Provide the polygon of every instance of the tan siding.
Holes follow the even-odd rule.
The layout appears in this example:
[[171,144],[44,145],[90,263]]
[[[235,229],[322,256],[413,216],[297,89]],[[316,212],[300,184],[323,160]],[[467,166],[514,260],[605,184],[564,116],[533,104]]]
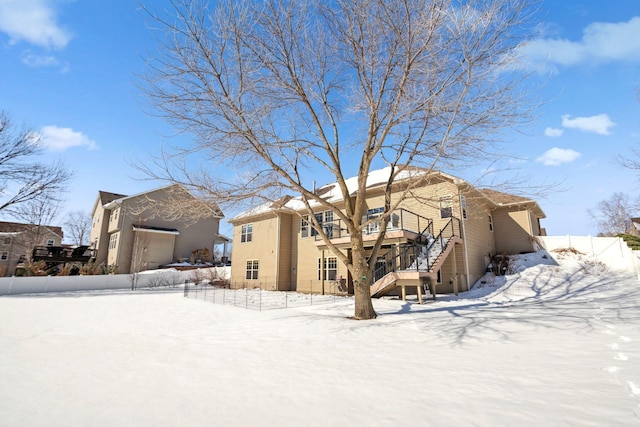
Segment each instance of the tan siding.
[[[250,287],[248,288],[260,287],[264,289],[276,289],[276,276],[277,270],[276,259],[278,224],[278,217],[274,216],[247,223],[253,225],[252,241],[241,243],[241,234],[242,226],[238,225],[234,227],[234,255],[232,265],[232,287],[237,288]],[[247,260],[259,260],[259,269],[258,280],[246,280],[246,264]]]
[[503,208],[501,209],[496,209],[493,214],[496,244],[496,252],[500,253],[515,254],[525,252],[529,252],[533,250],[531,236],[529,211],[520,211]]
[[532,213],[534,212],[529,212],[530,217],[530,221],[532,230],[531,231],[533,236],[540,236],[540,226],[538,218]]
[[[453,217],[461,221],[460,225],[456,222],[455,234],[464,236],[464,244],[457,244],[442,265],[441,274],[443,283],[439,288],[439,292],[450,292],[454,290],[450,280],[457,280],[459,291],[467,290],[467,284],[471,285],[485,273],[489,254],[496,254],[498,237],[503,235],[489,230],[489,217],[495,205],[475,190],[466,190],[469,186],[461,186],[470,194],[465,194],[467,219],[463,219],[459,186],[449,181],[443,181],[413,191],[416,197],[405,201],[398,207],[434,221],[433,234],[438,235],[442,228],[450,222],[451,218],[441,218],[440,201],[442,197],[450,197]],[[301,237],[300,228],[301,218],[292,214],[287,221],[283,219],[278,228],[280,240],[278,266],[280,290],[288,280],[290,284],[289,289],[301,292],[328,293],[335,285],[334,281],[323,282],[318,276],[318,261],[324,257],[336,256],[327,249],[322,249],[323,245],[317,245],[315,236]],[[234,226],[234,256],[232,272],[234,277],[244,278],[245,260],[253,258],[261,260],[261,275],[263,270],[263,257],[268,256],[266,247],[257,251],[238,243],[240,224]],[[375,188],[370,191],[365,210],[384,206],[384,196]],[[493,213],[494,231],[499,228],[506,229],[499,214]],[[348,278],[347,268],[339,261],[337,277]],[[395,193],[392,197],[392,203],[399,196]],[[266,220],[254,220],[254,224],[261,223]],[[269,239],[276,240],[273,233]]]
[[321,281],[318,280],[318,260],[322,255],[322,253],[315,244],[315,236],[301,237],[300,229],[301,219],[297,217],[295,222],[296,226],[294,229],[297,237],[298,258],[296,264],[297,277],[296,280],[296,288],[298,292],[312,293],[321,293],[322,287]]
[[278,256],[278,277],[277,290],[290,290],[291,286],[292,260],[292,242],[290,237],[292,233],[293,216],[289,214],[279,214],[280,225],[279,244],[280,244]]
[[134,234],[134,240],[131,261],[131,266],[130,271],[134,272],[152,269],[156,269],[161,265],[173,262],[173,252],[175,239],[176,235],[141,231],[136,231]]
[[489,254],[495,254],[495,234],[490,230],[489,223],[489,215],[491,212],[488,206],[483,203],[482,199],[472,194],[465,194],[467,205],[467,219],[463,220],[464,244],[467,252],[466,257],[468,261],[469,277],[470,287],[480,278],[485,274],[487,266]]

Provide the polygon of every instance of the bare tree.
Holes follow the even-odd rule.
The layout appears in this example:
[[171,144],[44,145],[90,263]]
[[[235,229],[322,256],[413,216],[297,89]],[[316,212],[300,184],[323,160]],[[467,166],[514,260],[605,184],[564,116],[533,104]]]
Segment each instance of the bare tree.
[[631,225],[630,220],[638,211],[638,202],[631,202],[627,194],[616,192],[610,198],[600,201],[595,209],[589,209],[588,213],[595,222],[598,228],[599,235],[606,236],[614,236],[621,233],[629,233]]
[[59,212],[59,203],[55,201],[50,201],[38,199],[32,199],[15,206],[11,211],[11,216],[23,223],[30,225],[22,235],[18,243],[18,246],[31,262],[31,252],[37,246],[43,244],[43,239],[51,232],[48,227],[52,226]]
[[92,218],[86,211],[73,211],[68,214],[66,223],[64,223],[65,229],[72,241],[74,245],[80,246],[86,244],[90,235]]
[[66,186],[72,175],[62,164],[58,163],[47,165],[40,163],[35,160],[42,150],[40,136],[35,132],[24,129],[17,129],[5,112],[0,111],[0,212],[13,210],[21,204],[34,200],[40,201],[45,200],[56,203],[61,201],[60,195],[66,190]]
[[[489,157],[500,131],[529,118],[525,91],[520,90],[523,77],[510,67],[525,32],[522,24],[530,15],[530,0],[486,0],[466,3],[452,0],[338,0],[333,2],[280,0],[238,2],[230,0],[218,2],[215,8],[206,1],[170,0],[171,11],[165,15],[146,10],[159,28],[160,53],[150,60],[143,86],[158,114],[195,138],[194,145],[164,150],[154,163],[140,166],[150,177],[180,183],[191,190],[205,192],[222,205],[261,198],[269,201],[290,193],[300,195],[310,222],[354,277],[355,319],[376,318],[369,294],[373,264],[367,259],[376,259],[390,213],[419,186],[424,185],[435,165],[441,168]],[[371,254],[367,258],[361,232],[374,220],[366,220],[366,182],[369,171],[384,164],[391,169],[386,184],[382,230]],[[351,237],[351,254],[334,246],[312,213],[314,208],[334,211]],[[314,191],[314,177],[320,170],[333,176],[342,195],[342,204],[329,202]],[[357,192],[351,193],[345,178],[357,175]],[[403,178],[398,198],[395,181]]]

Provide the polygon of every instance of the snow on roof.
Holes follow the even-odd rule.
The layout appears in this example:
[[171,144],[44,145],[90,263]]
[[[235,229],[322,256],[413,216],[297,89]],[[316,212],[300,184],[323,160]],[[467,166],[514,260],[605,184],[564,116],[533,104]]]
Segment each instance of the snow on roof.
[[[284,196],[287,197],[286,202],[282,203],[285,198],[282,198],[275,202],[268,202],[250,209],[239,214],[228,221],[232,222],[242,218],[251,217],[279,210],[287,210],[298,211],[306,208],[300,196],[296,197]],[[316,189],[315,193],[328,202],[332,203],[337,202],[343,199],[341,190],[337,182],[333,182]],[[372,171],[368,174],[366,182],[366,188],[371,188],[383,184],[387,182],[391,173],[391,167],[384,168]],[[396,182],[420,174],[428,173],[429,171],[423,169],[413,168],[409,168],[399,173],[396,178]],[[344,180],[349,195],[356,194],[358,187],[358,176],[348,178]],[[320,204],[315,201],[310,201],[312,207]]]

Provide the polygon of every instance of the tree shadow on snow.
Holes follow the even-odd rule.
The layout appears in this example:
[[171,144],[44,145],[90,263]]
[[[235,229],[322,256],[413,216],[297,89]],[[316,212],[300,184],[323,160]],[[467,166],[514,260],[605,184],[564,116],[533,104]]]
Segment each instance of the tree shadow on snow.
[[479,339],[517,340],[518,334],[527,329],[591,331],[604,324],[640,321],[640,284],[628,275],[609,273],[596,275],[577,270],[569,273],[549,266],[535,271],[530,271],[516,279],[508,282],[493,293],[477,299],[467,299],[464,294],[441,301],[431,301],[424,305],[404,303],[399,311],[379,310],[380,319],[395,325],[406,323],[426,334],[433,334],[458,346]]

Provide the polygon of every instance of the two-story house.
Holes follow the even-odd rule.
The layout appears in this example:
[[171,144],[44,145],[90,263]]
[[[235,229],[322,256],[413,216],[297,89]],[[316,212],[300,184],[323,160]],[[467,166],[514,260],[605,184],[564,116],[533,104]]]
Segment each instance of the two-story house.
[[[404,200],[390,216],[382,246],[374,263],[372,295],[380,295],[405,285],[419,285],[428,282],[432,291],[449,292],[466,290],[486,272],[491,256],[503,252],[509,254],[534,251],[534,237],[545,233],[538,222],[546,216],[535,201],[493,190],[478,189],[462,179],[440,172],[431,172],[427,184],[412,191],[412,196]],[[234,227],[234,247],[232,269],[232,288],[259,287],[266,289],[329,293],[339,290],[352,291],[352,279],[346,266],[342,264],[312,226],[300,198],[288,197],[241,213],[229,221]],[[362,221],[372,221],[363,232],[363,242],[371,248],[379,234],[380,222],[374,220],[383,212],[385,184],[390,170],[383,169],[370,172],[366,190],[367,213]],[[331,211],[321,208],[318,203],[314,215],[337,249],[349,255],[351,242],[346,229]],[[334,183],[316,189],[316,194],[340,207],[342,196]],[[398,199],[403,183],[399,180],[391,197]],[[351,178],[345,181],[355,195],[357,179]]]
[[204,204],[179,185],[171,185],[131,196],[100,191],[93,207],[90,239],[91,247],[95,254],[95,262],[113,267],[117,273],[127,274],[155,268],[180,260],[189,260],[194,251],[205,249],[212,253],[214,244],[228,241],[224,236],[219,235],[219,222],[223,215],[219,209]]
[[31,258],[31,254],[35,247],[43,246],[50,247],[61,247],[63,236],[62,228],[58,226],[40,226],[32,224],[28,224],[12,222],[0,222],[0,276],[11,276],[16,274],[16,267],[24,261]]

